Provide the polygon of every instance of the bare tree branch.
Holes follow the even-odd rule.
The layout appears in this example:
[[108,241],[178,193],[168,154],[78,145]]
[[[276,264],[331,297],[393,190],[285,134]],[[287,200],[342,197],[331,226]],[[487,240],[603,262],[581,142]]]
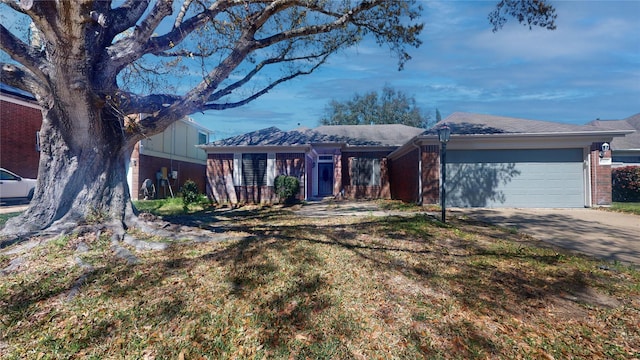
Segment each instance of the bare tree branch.
[[42,70],[44,63],[44,57],[40,54],[38,50],[25,43],[10,32],[4,25],[0,24],[0,49],[7,53],[15,60],[22,64],[34,74],[40,78],[40,81],[44,82],[47,80],[47,76]]

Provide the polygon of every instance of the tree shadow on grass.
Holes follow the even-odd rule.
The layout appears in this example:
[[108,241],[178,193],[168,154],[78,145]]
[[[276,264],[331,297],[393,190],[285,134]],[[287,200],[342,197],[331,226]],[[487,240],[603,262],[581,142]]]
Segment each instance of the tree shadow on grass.
[[[449,301],[457,303],[461,307],[495,318],[514,316],[543,307],[546,301],[568,290],[587,286],[587,278],[578,270],[559,272],[553,277],[544,272],[522,271],[560,262],[563,258],[550,254],[518,250],[518,246],[498,248],[459,238],[455,221],[450,228],[442,228],[426,216],[373,218],[337,225],[311,223],[273,226],[269,221],[281,219],[284,214],[249,210],[234,214],[250,220],[250,225],[228,220],[224,225],[225,231],[244,231],[250,235],[195,257],[187,255],[188,249],[181,244],[171,248],[175,255],[167,259],[147,259],[145,263],[131,266],[115,263],[90,271],[86,276],[85,286],[106,289],[100,296],[113,301],[159,290],[178,274],[189,273],[202,264],[214,271],[224,271],[222,279],[228,286],[222,288],[224,301],[252,302],[252,327],[260,330],[259,339],[265,350],[284,355],[294,339],[299,336],[298,351],[310,357],[329,351],[346,356],[350,354],[344,342],[364,330],[341,307],[340,300],[328,295],[335,286],[323,269],[328,265],[320,253],[324,247],[336,248],[350,255],[352,260],[342,271],[350,271],[351,267],[371,266],[372,276],[388,277],[401,276],[419,288],[426,288],[436,283],[457,284],[448,291]],[[159,295],[156,299],[146,298],[122,308],[118,316],[104,317],[95,323],[94,330],[81,334],[74,340],[78,346],[86,348],[102,344],[110,337],[130,330],[128,322],[134,317],[152,324],[166,324],[188,317],[199,317],[204,310],[189,308],[187,286],[199,286],[196,278],[185,277],[190,282],[183,290]],[[474,324],[458,320],[440,324],[434,327],[440,334],[460,342],[459,357],[467,357],[477,353],[500,354],[503,348]],[[34,279],[9,300],[3,318],[12,323],[28,319],[37,311],[39,303],[63,294],[73,287],[73,279],[47,292],[38,293],[39,279]],[[438,352],[420,332],[408,329],[409,340],[422,356],[428,357]],[[401,299],[392,284],[381,283],[378,288],[389,303],[415,301],[411,299]],[[328,331],[318,319],[327,314],[334,318],[335,329]],[[494,264],[501,262],[513,262],[524,265],[507,270]],[[282,264],[287,264],[289,277],[276,289],[274,282],[283,281]],[[496,239],[512,240],[508,231],[498,235],[491,230]],[[222,342],[229,346],[234,341],[229,335],[219,334]],[[25,326],[36,332],[42,320]],[[240,326],[241,316],[236,315],[230,325]],[[212,354],[221,349],[204,346]],[[271,256],[281,256],[278,264]],[[449,272],[449,267],[456,267],[457,271]]]

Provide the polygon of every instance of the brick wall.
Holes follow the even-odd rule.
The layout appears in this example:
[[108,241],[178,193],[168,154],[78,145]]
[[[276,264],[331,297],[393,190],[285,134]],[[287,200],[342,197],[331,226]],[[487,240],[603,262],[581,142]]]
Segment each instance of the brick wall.
[[391,194],[392,199],[401,200],[408,203],[415,203],[418,199],[418,171],[419,165],[418,160],[419,152],[417,148],[399,158],[391,161],[389,165],[390,170]]
[[422,204],[440,204],[440,194],[439,183],[440,169],[439,146],[435,145],[422,146]]
[[39,157],[39,153],[36,149],[36,134],[40,129],[42,122],[42,114],[39,108],[31,107],[2,99],[0,102],[0,166],[16,173],[21,176],[29,178],[36,178],[38,173]]
[[233,182],[233,154],[208,154],[207,167],[206,172],[208,184],[207,189],[207,196],[215,201],[219,203],[230,203],[234,204],[238,202],[235,188]]
[[[208,154],[206,173],[207,183],[207,193],[210,198],[219,203],[228,203],[232,204],[243,203],[272,203],[278,201],[277,197],[272,186],[234,186],[233,179],[233,154]],[[276,166],[276,176],[283,174],[290,176],[294,176],[301,180],[300,185],[299,199],[304,200],[304,193],[305,153],[276,153],[275,168]]]
[[412,151],[395,160],[391,163],[391,180],[392,198],[395,199],[413,203],[420,201],[423,204],[439,204],[439,147],[436,145],[421,146],[420,152],[422,160],[422,167],[421,171],[422,199],[419,198],[418,168],[419,170],[418,158],[419,154],[418,149]]
[[[341,182],[345,197],[353,199],[391,199],[391,190],[389,181],[388,160],[386,157],[389,153],[387,150],[383,152],[343,152],[341,158],[340,167]],[[380,186],[361,186],[351,185],[350,170],[350,165],[353,158],[375,158],[380,159]]]
[[[590,150],[591,156],[591,206],[602,206],[611,205],[612,201],[612,186],[611,165],[601,165],[600,162],[599,152],[601,148],[602,143],[593,143]],[[611,159],[611,151],[609,150],[603,154],[603,159]]]
[[[148,178],[155,182],[156,190],[156,196],[159,198],[171,197],[171,190],[173,191],[174,196],[177,196],[183,184],[188,180],[194,181],[197,185],[200,193],[205,193],[207,188],[206,175],[206,167],[205,165],[144,155],[138,155],[137,164],[132,168],[133,177],[132,186],[135,190],[132,189],[132,199],[141,199],[141,194],[139,190],[144,180]],[[157,182],[156,174],[162,167],[166,167],[169,174],[173,170],[177,171],[178,175],[177,179],[169,179],[170,191],[169,186],[163,186]]]

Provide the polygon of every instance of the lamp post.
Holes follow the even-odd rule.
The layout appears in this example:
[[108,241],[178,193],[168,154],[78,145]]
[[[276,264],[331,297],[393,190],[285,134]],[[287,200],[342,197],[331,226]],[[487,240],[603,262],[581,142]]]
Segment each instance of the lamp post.
[[440,160],[441,168],[441,219],[443,223],[446,223],[446,185],[445,187],[446,179],[446,145],[450,138],[451,130],[448,126],[444,125],[438,129],[438,138],[441,144]]

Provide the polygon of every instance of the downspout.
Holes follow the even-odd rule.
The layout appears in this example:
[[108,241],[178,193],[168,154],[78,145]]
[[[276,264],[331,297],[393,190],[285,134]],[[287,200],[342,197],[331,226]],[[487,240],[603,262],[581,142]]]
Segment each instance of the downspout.
[[417,144],[416,143],[417,139],[410,144],[413,145],[418,151],[418,196],[417,203],[418,205],[422,205],[423,201],[423,197],[422,176],[422,161],[421,146]]

